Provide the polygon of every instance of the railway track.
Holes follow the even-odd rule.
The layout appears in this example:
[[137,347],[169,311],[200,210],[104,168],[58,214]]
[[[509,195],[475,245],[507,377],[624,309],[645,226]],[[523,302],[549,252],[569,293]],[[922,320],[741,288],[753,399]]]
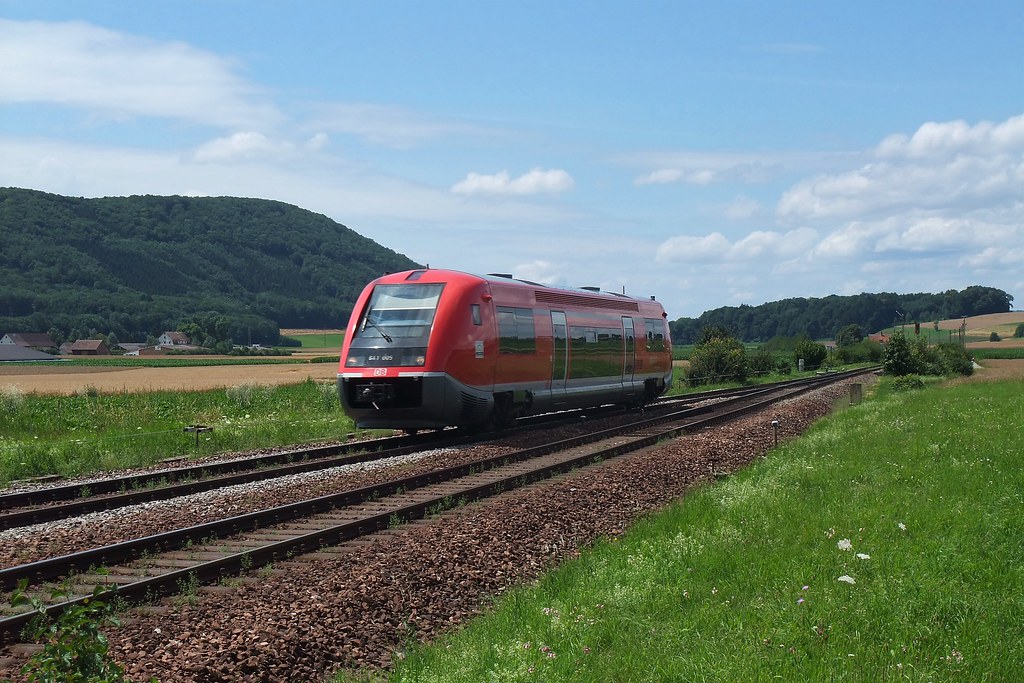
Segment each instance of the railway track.
[[[24,580],[34,587],[42,599],[44,582],[70,578],[72,599],[49,605],[47,612],[54,614],[91,596],[95,587],[116,588],[116,595],[128,601],[147,600],[181,591],[185,587],[211,582],[293,556],[311,552],[467,502],[492,495],[592,463],[646,447],[663,440],[760,409],[768,405],[849,376],[836,374],[741,392],[718,403],[697,407],[680,407],[626,425],[439,470],[208,523],[0,570],[0,584],[8,590]],[[9,613],[0,620],[0,638],[13,639],[27,621],[29,613]]]
[[[95,512],[162,500],[249,483],[348,465],[387,459],[429,448],[449,448],[476,442],[491,435],[471,434],[450,430],[384,438],[343,444],[288,450],[233,460],[193,465],[14,492],[0,495],[0,531],[71,518]],[[745,395],[760,389],[754,386],[735,389],[717,390],[664,399],[650,405],[648,411],[662,411],[711,399]],[[584,414],[591,417],[622,411],[607,405],[602,409],[521,418],[519,427],[502,432],[503,436],[556,423],[577,420]]]

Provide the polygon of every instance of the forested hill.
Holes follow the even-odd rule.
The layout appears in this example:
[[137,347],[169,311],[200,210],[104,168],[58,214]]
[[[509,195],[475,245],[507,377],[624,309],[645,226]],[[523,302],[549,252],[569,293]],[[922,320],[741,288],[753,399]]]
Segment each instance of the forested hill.
[[938,294],[864,293],[852,296],[830,296],[822,298],[793,298],[755,306],[723,307],[704,312],[699,318],[681,318],[670,323],[673,341],[679,344],[694,343],[703,327],[711,325],[723,326],[739,339],[751,342],[764,342],[776,337],[793,337],[804,334],[815,340],[833,338],[841,328],[851,324],[859,325],[865,334],[874,333],[898,323],[925,323],[959,317],[1008,312],[1014,297],[1001,290],[982,286],[971,286],[961,291],[951,290]]
[[418,267],[413,261],[364,237],[324,216],[276,201],[224,197],[138,196],[92,199],[72,198],[24,189],[0,188],[0,333],[56,331],[61,339],[113,333],[121,340],[140,340],[175,328],[188,315],[215,312],[225,333],[239,341],[276,341],[278,327],[343,327],[363,285],[382,274]]

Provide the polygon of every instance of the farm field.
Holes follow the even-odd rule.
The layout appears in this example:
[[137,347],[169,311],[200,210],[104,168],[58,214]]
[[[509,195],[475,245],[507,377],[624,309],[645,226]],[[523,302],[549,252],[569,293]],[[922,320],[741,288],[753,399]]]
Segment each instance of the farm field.
[[246,364],[237,360],[219,365],[160,367],[97,366],[65,365],[0,365],[0,387],[15,387],[22,392],[52,395],[70,395],[93,389],[102,393],[133,393],[155,391],[198,391],[249,384],[276,386],[299,383],[307,379],[332,381],[336,378],[337,363]]
[[338,353],[344,340],[344,329],[300,329],[290,328],[280,330],[281,335],[298,341],[302,344],[300,353],[313,352]]
[[[1024,338],[1017,338],[1013,336],[1017,326],[1024,323],[1024,311],[1011,312],[970,317],[966,319],[966,337],[968,349],[1001,349],[1024,348]],[[920,330],[930,344],[958,341],[958,331],[963,323],[963,319],[957,318],[938,322],[938,331],[934,327],[934,323],[930,321],[921,321]],[[888,334],[901,328],[908,337],[914,338],[914,323],[909,321],[906,325],[898,326],[883,331]],[[993,331],[1001,336],[1001,341],[992,342],[988,339]]]

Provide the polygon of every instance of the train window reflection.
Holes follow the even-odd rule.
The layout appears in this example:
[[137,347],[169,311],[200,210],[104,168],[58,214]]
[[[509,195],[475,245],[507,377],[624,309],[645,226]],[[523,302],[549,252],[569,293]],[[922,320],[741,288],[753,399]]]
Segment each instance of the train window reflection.
[[500,353],[536,353],[536,340],[533,311],[527,308],[495,307],[498,321],[499,347]]
[[434,317],[444,284],[403,284],[399,285],[378,285],[374,290],[358,330],[358,337],[421,337],[427,335]]

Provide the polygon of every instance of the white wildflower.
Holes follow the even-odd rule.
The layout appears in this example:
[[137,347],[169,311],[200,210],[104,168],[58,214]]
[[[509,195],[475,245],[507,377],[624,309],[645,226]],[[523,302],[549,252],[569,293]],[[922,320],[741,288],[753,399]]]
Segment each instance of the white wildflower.
[[846,575],[838,577],[838,581],[850,584],[852,585],[856,583],[853,577]]
[[866,560],[870,559],[870,555],[865,553],[858,553],[857,552],[856,557],[861,560]]
[[906,526],[903,522],[899,522],[898,524],[898,528],[902,531],[906,531],[907,527]]
[[838,541],[837,546],[840,550],[848,551],[852,549],[852,544],[850,540],[845,538]]

